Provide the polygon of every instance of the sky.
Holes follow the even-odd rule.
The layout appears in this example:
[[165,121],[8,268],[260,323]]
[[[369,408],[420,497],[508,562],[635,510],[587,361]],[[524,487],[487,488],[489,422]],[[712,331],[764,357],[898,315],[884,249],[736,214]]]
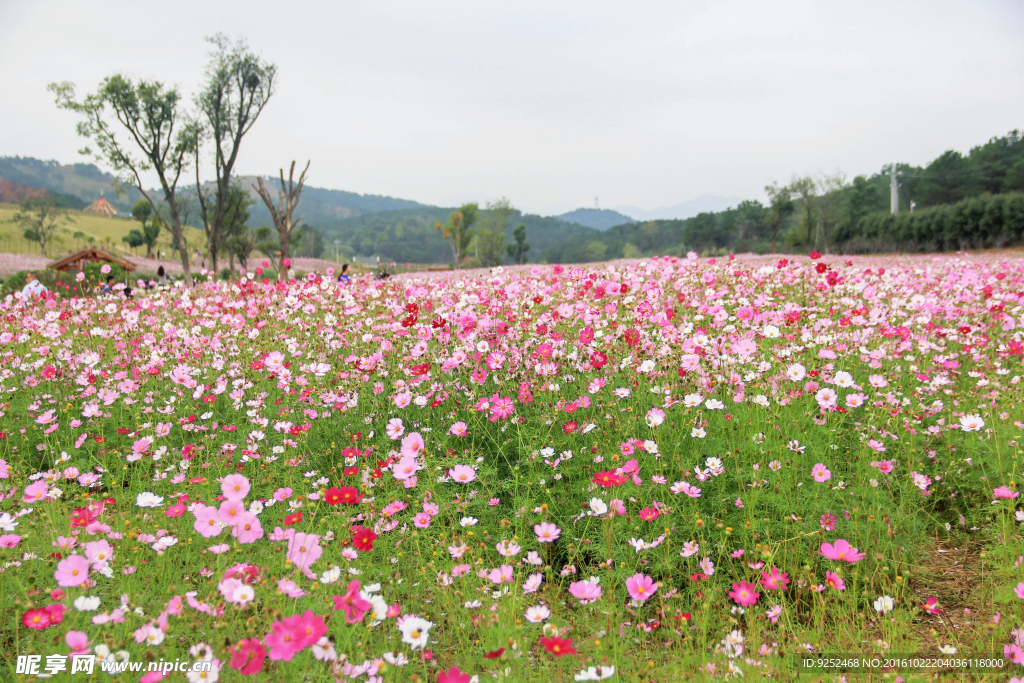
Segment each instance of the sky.
[[442,206],[507,197],[523,212],[552,215],[582,207],[636,206],[651,210],[708,195],[763,199],[765,184],[812,173],[872,174],[893,161],[923,165],[949,148],[963,151],[1024,125],[1024,1],[951,2],[757,0],[753,2],[637,1],[588,2],[276,2],[215,0],[168,2],[0,0],[0,156],[29,156],[69,163],[90,160],[77,154],[86,142],[75,134],[76,115],[57,109],[47,83],[71,80],[84,95],[113,73],[162,81],[190,97],[201,88],[210,47],[204,38],[218,32],[245,39],[253,51],[279,67],[278,89],[242,146],[236,172],[274,175],[293,160],[311,161],[308,185],[404,198]]

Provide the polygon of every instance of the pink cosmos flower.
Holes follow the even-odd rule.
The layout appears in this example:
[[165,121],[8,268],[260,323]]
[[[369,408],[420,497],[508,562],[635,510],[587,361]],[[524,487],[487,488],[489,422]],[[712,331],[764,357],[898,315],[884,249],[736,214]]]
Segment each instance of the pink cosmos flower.
[[401,481],[405,481],[415,477],[416,472],[420,469],[418,462],[412,457],[403,456],[397,463],[393,465],[392,472],[395,479]]
[[788,573],[783,573],[777,567],[772,567],[769,572],[761,572],[761,578],[760,582],[767,590],[782,590],[786,589],[789,583]]
[[232,535],[238,540],[240,544],[248,544],[253,543],[264,537],[264,531],[257,516],[247,511],[240,515],[236,523],[232,528]]
[[451,476],[452,480],[458,483],[468,483],[474,481],[477,477],[476,472],[472,467],[464,465],[456,465],[451,471]]
[[353,624],[359,622],[367,611],[373,606],[361,597],[360,590],[360,582],[356,580],[350,583],[346,592],[343,596],[334,596],[334,611],[342,610],[348,624]]
[[432,518],[430,514],[425,512],[420,512],[415,515],[413,521],[416,528],[424,529],[429,528]]
[[744,580],[737,583],[732,583],[733,590],[728,593],[729,597],[742,607],[747,607],[756,604],[760,597],[760,593],[756,592],[756,585],[748,583]]
[[227,525],[232,526],[236,524],[246,510],[244,503],[240,500],[234,500],[230,499],[222,502],[218,511],[220,522]]
[[821,463],[816,463],[812,469],[812,476],[816,482],[823,483],[831,478],[831,473],[825,465]]
[[466,423],[461,421],[459,421],[452,424],[449,430],[449,434],[453,436],[463,437],[468,434],[468,427]]
[[858,562],[864,558],[865,554],[849,544],[845,539],[838,539],[834,544],[828,543],[822,543],[820,550],[821,554],[830,560],[841,561],[852,563]]
[[581,604],[589,604],[600,598],[602,594],[602,589],[597,583],[593,583],[589,581],[571,582],[569,589],[570,594],[574,597],[580,600]]
[[220,534],[223,528],[220,523],[220,515],[218,509],[211,506],[201,505],[196,505],[193,509],[193,513],[196,519],[194,523],[194,530],[206,538],[216,537]]
[[994,489],[993,493],[996,498],[1003,499],[1015,499],[1019,496],[1019,492],[1013,491],[1004,485]]
[[321,556],[323,551],[319,544],[319,535],[297,532],[289,539],[286,556],[295,566],[301,569],[306,569],[316,561]]
[[643,602],[652,597],[658,588],[652,578],[639,573],[629,577],[626,581],[626,588],[629,595],[632,599],[639,602]]
[[386,427],[386,432],[389,438],[393,440],[398,440],[404,435],[405,429],[402,418],[392,418],[388,423]]
[[282,502],[291,496],[293,492],[291,488],[284,487],[276,490],[273,495],[275,501]]
[[90,567],[90,563],[88,559],[79,555],[71,555],[59,562],[55,574],[55,578],[59,585],[63,587],[68,587],[81,585],[87,580]]
[[539,543],[551,543],[558,539],[560,535],[560,529],[554,524],[548,522],[544,522],[534,526],[534,530]]
[[241,501],[247,496],[251,489],[249,480],[244,475],[238,474],[232,474],[225,477],[221,485],[222,492],[225,498],[229,500],[236,500]]
[[826,584],[834,589],[841,591],[845,590],[845,584],[842,578],[837,574],[830,571],[826,571]]
[[401,455],[405,458],[415,458],[424,449],[425,445],[422,436],[417,432],[413,432],[402,438],[401,444]]

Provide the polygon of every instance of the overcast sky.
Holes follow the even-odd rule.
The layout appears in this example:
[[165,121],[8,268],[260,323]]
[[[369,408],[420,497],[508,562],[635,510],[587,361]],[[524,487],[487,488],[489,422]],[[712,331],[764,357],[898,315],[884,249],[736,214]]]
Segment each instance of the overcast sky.
[[506,196],[527,213],[555,214],[581,207],[633,205],[652,210],[707,194],[762,199],[764,184],[814,172],[874,173],[891,160],[921,165],[950,147],[962,151],[1024,124],[1024,1],[860,1],[648,2],[372,2],[128,2],[0,0],[0,154],[82,162],[73,113],[57,111],[46,83],[69,79],[85,94],[114,72],[165,81],[192,95],[200,85],[209,47],[203,37],[219,32],[246,38],[251,48],[279,66],[279,88],[243,146],[237,168],[240,173],[274,173],[293,159],[310,160],[309,185],[444,204]]

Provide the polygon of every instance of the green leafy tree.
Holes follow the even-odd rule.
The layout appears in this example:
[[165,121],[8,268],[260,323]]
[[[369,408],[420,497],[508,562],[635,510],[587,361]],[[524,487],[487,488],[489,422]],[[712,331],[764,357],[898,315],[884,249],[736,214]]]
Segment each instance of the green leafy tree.
[[[276,66],[263,60],[250,51],[243,39],[233,44],[221,33],[207,39],[214,47],[206,72],[207,80],[203,89],[196,99],[198,114],[196,128],[200,133],[200,142],[209,142],[213,149],[215,177],[215,186],[211,202],[200,190],[199,175],[199,146],[196,147],[196,184],[201,216],[213,269],[217,271],[217,258],[223,242],[229,235],[225,231],[225,215],[229,208],[228,196],[231,191],[231,178],[243,139],[258,119],[275,90]],[[287,239],[282,241],[282,251],[287,252]]]
[[507,197],[486,204],[484,214],[475,232],[481,263],[487,267],[495,267],[503,264],[505,260],[505,250],[504,245],[505,233],[515,211]]
[[795,206],[788,187],[783,187],[774,182],[764,188],[770,200],[768,219],[768,224],[771,235],[772,245],[771,244],[772,254],[776,253],[776,240],[778,232],[788,216],[794,212]]
[[951,204],[978,193],[980,189],[975,177],[975,170],[969,160],[956,150],[948,150],[934,160],[921,171],[915,194],[917,203],[922,206],[932,206],[942,204]]
[[516,264],[525,264],[527,260],[527,253],[531,248],[529,244],[526,240],[526,225],[519,224],[513,231],[513,242],[506,246],[506,250],[509,257]]
[[153,215],[152,208],[147,200],[141,199],[137,201],[132,210],[132,216],[141,223],[143,240],[146,247],[146,258],[152,258],[153,248],[156,244],[160,233],[160,225],[157,218]]
[[240,238],[248,232],[247,223],[250,218],[250,207],[256,203],[238,180],[232,182],[230,189],[226,198],[226,206],[223,212],[223,216],[221,234],[223,246],[229,256],[229,273],[234,271],[234,260],[238,253],[238,247],[247,243],[246,239],[239,240],[234,238]]
[[734,244],[741,244],[746,240],[758,238],[765,227],[765,208],[758,200],[747,200],[740,203],[736,208],[736,220],[734,238]]
[[56,232],[62,227],[70,222],[67,210],[59,206],[53,198],[47,197],[35,197],[27,199],[22,203],[19,211],[13,216],[12,221],[21,228],[25,239],[40,245],[42,256],[48,256],[47,247],[55,238]]
[[806,229],[806,242],[811,245],[812,239],[812,231],[814,224],[815,203],[816,203],[818,189],[816,181],[809,176],[799,178],[795,178],[790,185],[790,190],[791,194],[799,198],[803,215],[802,220]]
[[[83,118],[77,125],[78,134],[91,140],[96,145],[96,151],[85,148],[82,153],[94,155],[97,161],[110,167],[123,183],[134,185],[149,203],[157,220],[170,231],[173,243],[179,247],[185,281],[191,287],[192,279],[178,202],[178,184],[187,169],[198,143],[198,128],[187,121],[180,104],[180,96],[176,88],[166,88],[159,82],[141,80],[137,82],[117,74],[102,81],[98,91],[77,102],[73,85],[69,82],[49,84],[49,89],[55,94],[58,107],[78,114]],[[158,179],[166,209],[166,219],[158,208],[157,199],[147,188],[142,176],[148,172],[154,173]]]
[[127,236],[122,237],[122,241],[125,242],[134,250],[143,245],[146,244],[146,239],[144,233],[137,229],[132,229]]

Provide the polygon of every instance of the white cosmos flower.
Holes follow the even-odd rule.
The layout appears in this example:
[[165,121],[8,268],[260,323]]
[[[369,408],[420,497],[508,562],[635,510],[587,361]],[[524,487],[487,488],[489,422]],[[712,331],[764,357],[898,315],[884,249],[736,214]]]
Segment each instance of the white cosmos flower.
[[652,360],[645,360],[639,367],[638,371],[642,373],[648,373],[652,371],[655,367],[655,362]]
[[591,514],[599,516],[607,513],[608,507],[606,503],[600,498],[595,497],[590,499],[589,503],[589,507]]
[[463,527],[467,527],[475,525],[478,523],[478,519],[473,517],[463,517],[460,521],[460,525]]
[[962,431],[968,432],[979,431],[986,425],[984,421],[978,414],[964,414],[959,420]]
[[87,612],[97,610],[102,600],[96,596],[79,596],[73,603],[75,608],[79,611]]
[[539,605],[530,607],[525,611],[525,619],[531,623],[541,623],[550,617],[551,613],[548,607],[544,605]]
[[140,507],[152,508],[159,507],[163,502],[164,498],[151,492],[143,492],[138,494],[136,501],[136,505]]
[[873,603],[874,609],[881,614],[886,614],[894,609],[895,604],[893,598],[887,595],[877,598]]
[[426,646],[429,638],[429,631],[435,624],[417,616],[410,616],[403,621],[398,627],[402,635],[402,641],[411,647],[411,649],[421,649]]

